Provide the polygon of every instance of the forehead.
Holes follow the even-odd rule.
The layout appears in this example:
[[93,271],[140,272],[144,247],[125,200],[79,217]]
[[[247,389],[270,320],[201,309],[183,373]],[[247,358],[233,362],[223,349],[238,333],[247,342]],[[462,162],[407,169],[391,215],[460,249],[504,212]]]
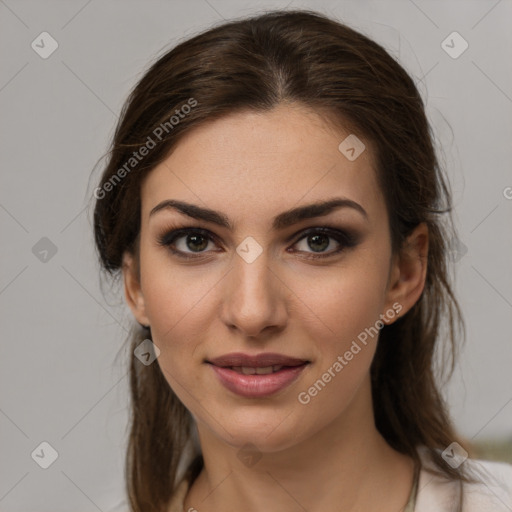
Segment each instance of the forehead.
[[[372,149],[362,136],[356,138],[349,131],[334,127],[313,111],[297,106],[283,105],[264,113],[251,111],[236,113],[211,122],[207,122],[192,130],[179,141],[168,158],[150,172],[143,184],[142,191],[143,216],[148,216],[151,209],[161,201],[173,198],[204,205],[217,210],[242,215],[253,211],[259,215],[273,215],[289,207],[337,196],[343,196],[362,204],[369,214],[382,215],[383,199],[377,184]],[[361,152],[354,160],[353,155]],[[355,151],[347,152],[353,146]]]

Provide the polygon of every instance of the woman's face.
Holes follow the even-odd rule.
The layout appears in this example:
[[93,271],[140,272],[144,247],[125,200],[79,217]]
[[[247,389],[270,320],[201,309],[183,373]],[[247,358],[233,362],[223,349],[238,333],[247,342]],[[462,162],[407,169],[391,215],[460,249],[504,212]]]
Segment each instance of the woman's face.
[[[350,132],[342,133],[328,127],[314,112],[294,106],[280,106],[268,113],[239,113],[197,128],[182,139],[170,156],[147,176],[141,191],[140,284],[128,282],[132,310],[140,323],[150,324],[153,341],[160,351],[158,362],[170,386],[197,421],[200,430],[237,447],[251,442],[262,452],[277,451],[301,442],[333,423],[343,423],[349,416],[371,422],[369,368],[376,349],[377,328],[394,320],[402,307],[391,285],[394,274],[385,200],[378,186],[369,145],[354,159],[361,147],[351,138],[338,148]],[[269,353],[296,359],[279,370],[279,359],[218,361],[218,366],[211,364],[214,359],[235,353],[251,357]],[[340,199],[346,202],[326,210],[310,206]],[[189,216],[170,205],[169,200],[188,204]],[[191,231],[171,236],[176,229]]]

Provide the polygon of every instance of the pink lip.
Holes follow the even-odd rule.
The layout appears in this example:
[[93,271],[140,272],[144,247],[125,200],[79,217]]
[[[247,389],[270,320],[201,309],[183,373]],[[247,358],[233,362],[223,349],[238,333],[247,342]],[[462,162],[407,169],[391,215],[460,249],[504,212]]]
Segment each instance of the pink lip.
[[[272,353],[264,353],[256,355],[250,355],[242,353],[230,353],[204,362],[209,363],[222,384],[229,390],[238,395],[249,398],[259,398],[269,396],[283,389],[297,379],[301,373],[310,361],[280,354]],[[232,367],[242,367],[262,368],[277,365],[284,366],[275,373],[245,375],[232,369]]]

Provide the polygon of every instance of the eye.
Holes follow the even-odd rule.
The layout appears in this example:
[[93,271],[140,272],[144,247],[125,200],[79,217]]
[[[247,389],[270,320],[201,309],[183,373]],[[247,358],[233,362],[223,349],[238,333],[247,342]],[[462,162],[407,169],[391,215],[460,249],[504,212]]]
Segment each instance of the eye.
[[185,258],[195,258],[194,254],[200,255],[205,252],[208,247],[210,242],[215,242],[216,240],[210,232],[206,230],[198,228],[184,228],[168,232],[161,236],[158,240],[159,245],[166,246],[177,256]]
[[[339,253],[348,248],[355,246],[357,243],[357,239],[355,235],[346,231],[325,227],[312,228],[303,233],[302,236],[294,245],[296,245],[303,241],[302,245],[303,249],[298,251],[307,253],[307,258],[326,258]],[[325,251],[334,245],[335,248],[327,252]],[[308,247],[312,252],[307,251]],[[332,240],[336,241],[333,245]]]

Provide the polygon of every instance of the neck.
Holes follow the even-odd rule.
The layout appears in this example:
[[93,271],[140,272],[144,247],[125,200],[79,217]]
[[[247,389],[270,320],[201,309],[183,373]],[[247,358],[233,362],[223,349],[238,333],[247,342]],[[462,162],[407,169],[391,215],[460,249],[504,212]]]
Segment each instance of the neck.
[[[374,426],[370,383],[369,378],[357,392],[368,399],[356,395],[343,415],[307,439],[284,450],[257,454],[255,458],[244,463],[240,456],[240,447],[232,447],[217,437],[205,427],[198,425],[204,464],[204,468],[192,486],[185,501],[185,510],[194,509],[203,512],[218,510],[237,509],[250,511],[275,510],[290,512],[302,509],[312,512],[331,510],[355,511],[359,510],[400,511],[405,506],[412,486],[413,470],[413,460],[393,450]],[[382,496],[390,496],[384,504]]]

